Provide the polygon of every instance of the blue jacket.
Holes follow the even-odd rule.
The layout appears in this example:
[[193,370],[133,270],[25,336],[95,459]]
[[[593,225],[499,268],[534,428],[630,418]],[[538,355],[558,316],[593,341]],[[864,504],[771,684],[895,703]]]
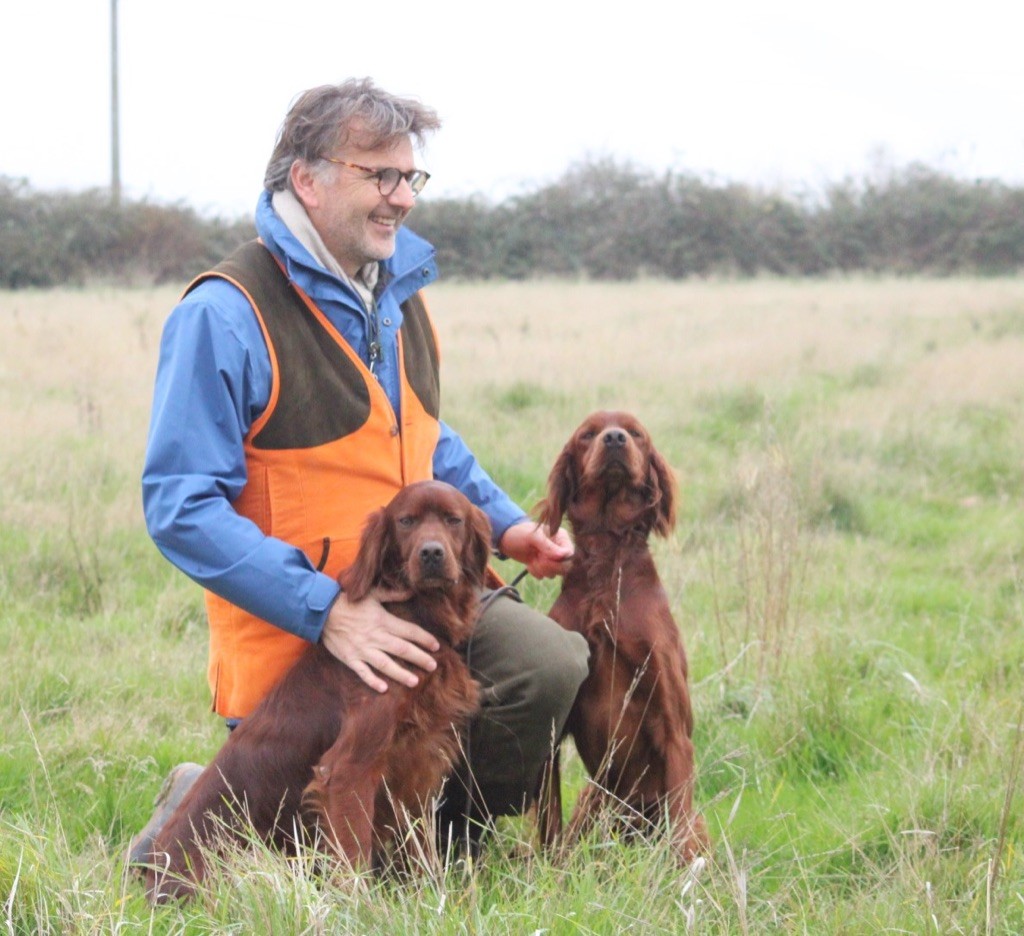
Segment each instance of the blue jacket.
[[[166,322],[161,342],[142,483],[144,515],[150,535],[166,558],[205,588],[277,626],[310,641],[318,641],[328,612],[340,590],[335,580],[316,571],[301,550],[265,534],[230,506],[247,482],[242,439],[266,406],[271,392],[271,362],[257,319],[243,294],[228,282],[215,277],[198,285],[174,309]],[[341,280],[318,264],[274,212],[267,191],[257,203],[256,228],[264,243],[368,365],[369,318],[360,298]],[[391,278],[377,302],[383,358],[374,370],[397,412],[399,408],[397,334],[402,323],[401,302],[437,278],[433,246],[403,227],[398,231],[395,254],[384,264]],[[434,475],[460,489],[489,515],[497,542],[508,527],[526,516],[495,484],[456,432],[443,423],[433,461]]]

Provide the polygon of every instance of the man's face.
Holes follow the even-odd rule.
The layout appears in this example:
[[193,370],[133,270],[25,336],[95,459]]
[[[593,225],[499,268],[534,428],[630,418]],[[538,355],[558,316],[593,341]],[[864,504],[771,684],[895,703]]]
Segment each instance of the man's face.
[[[312,222],[328,249],[350,276],[354,276],[360,268],[369,262],[387,259],[394,253],[396,233],[414,204],[414,195],[404,179],[389,196],[381,196],[376,179],[364,171],[330,163],[325,170],[311,177],[309,193],[299,193]],[[360,133],[352,132],[340,151],[323,154],[373,169],[393,167],[405,172],[415,169],[413,148],[409,137],[401,137],[389,146],[368,149],[360,145]]]

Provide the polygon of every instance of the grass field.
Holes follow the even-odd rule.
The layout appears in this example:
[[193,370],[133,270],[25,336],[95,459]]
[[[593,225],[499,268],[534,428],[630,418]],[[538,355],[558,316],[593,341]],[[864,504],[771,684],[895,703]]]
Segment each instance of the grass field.
[[[433,868],[415,885],[322,879],[304,861],[257,853],[228,864],[196,903],[150,911],[120,859],[171,765],[207,759],[223,740],[223,728],[207,707],[204,624],[199,591],[156,554],[141,524],[138,481],[161,323],[175,296],[167,290],[0,293],[0,649],[0,918],[8,933],[703,933],[1024,933],[1024,279],[703,283],[453,285],[433,290],[432,306],[443,344],[444,411],[500,482],[527,506],[538,500],[549,467],[571,429],[593,407],[628,408],[639,414],[680,476],[683,502],[675,537],[657,546],[658,561],[690,654],[701,803],[716,844],[700,873],[676,870],[659,841],[625,845],[596,834],[558,867],[534,852],[529,823],[505,820],[478,865]],[[553,584],[531,582],[525,597],[543,608],[553,600]],[[573,792],[585,781],[573,759],[566,772]]]

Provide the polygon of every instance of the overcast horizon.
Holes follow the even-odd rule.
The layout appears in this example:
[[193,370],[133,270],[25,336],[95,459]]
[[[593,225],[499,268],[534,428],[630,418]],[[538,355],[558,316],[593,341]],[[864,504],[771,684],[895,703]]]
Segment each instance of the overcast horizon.
[[[752,0],[734,0],[712,9],[686,2],[667,9],[652,0],[638,0],[619,16],[607,17],[580,3],[547,4],[525,0],[513,12],[442,0],[428,9],[405,0],[351,11],[318,0],[308,0],[290,39],[282,16],[238,0],[180,0],[171,11],[142,0],[120,0],[121,180],[126,198],[191,206],[202,214],[236,217],[252,213],[278,127],[294,95],[313,85],[369,74],[386,90],[417,96],[438,110],[445,124],[419,158],[432,177],[426,197],[482,196],[495,201],[549,184],[578,163],[606,158],[656,173],[667,171],[797,193],[871,175],[880,164],[902,169],[916,162],[948,175],[1024,185],[1024,59],[1017,46],[1024,13],[996,0],[976,0],[968,16],[916,0],[873,0],[824,8],[807,0],[783,0],[769,8]],[[45,191],[105,188],[110,184],[109,0],[55,0],[46,4],[18,4],[4,14],[10,41],[0,71],[7,92],[0,101],[0,174]]]

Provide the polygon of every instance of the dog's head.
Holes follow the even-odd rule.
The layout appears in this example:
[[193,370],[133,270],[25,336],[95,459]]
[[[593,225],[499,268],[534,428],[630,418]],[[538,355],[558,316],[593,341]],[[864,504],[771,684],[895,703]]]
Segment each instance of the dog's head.
[[491,549],[491,528],[486,515],[455,488],[438,480],[413,483],[400,491],[389,504],[369,516],[365,525],[357,558],[342,576],[342,584],[351,599],[358,602],[376,588],[390,589],[418,594],[433,592],[451,592],[458,588],[478,588],[483,584]]
[[548,480],[548,495],[540,505],[540,522],[554,533],[566,513],[575,527],[581,519],[603,517],[618,527],[638,525],[665,537],[675,525],[676,484],[671,468],[654,447],[648,432],[635,416],[628,413],[600,411],[589,415],[572,435],[555,462]]

